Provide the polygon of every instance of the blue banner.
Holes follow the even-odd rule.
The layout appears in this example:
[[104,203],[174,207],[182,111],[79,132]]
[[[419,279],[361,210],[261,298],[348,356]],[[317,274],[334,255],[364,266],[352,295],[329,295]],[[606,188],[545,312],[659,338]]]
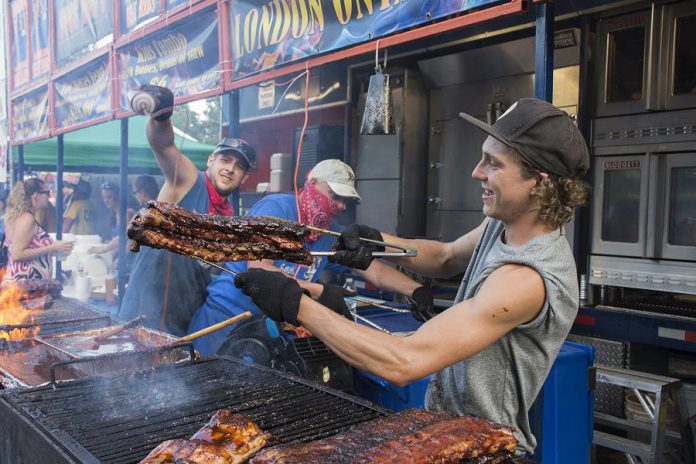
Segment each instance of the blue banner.
[[54,0],[56,45],[56,60],[59,68],[96,48],[98,42],[113,32],[113,13],[112,0]]
[[28,39],[28,17],[25,0],[11,0],[9,4],[10,7],[12,60],[10,68],[15,88],[29,81],[29,69],[27,43]]
[[111,80],[108,54],[89,64],[78,69],[56,80],[54,95],[55,128],[60,130],[94,120],[101,117],[108,116],[111,112]]
[[48,73],[50,69],[49,32],[48,0],[31,0],[31,36],[32,58],[32,78],[35,79]]
[[497,2],[502,0],[283,0],[271,0],[263,2],[248,0],[240,0],[230,3],[231,47],[235,79],[279,65],[364,42],[472,9]]
[[186,4],[191,4],[193,0],[166,0],[166,8],[168,11],[173,9],[181,5]]
[[150,35],[146,38],[116,51],[121,87],[120,109],[129,110],[129,94],[144,84],[151,84],[169,87],[176,97],[195,95],[218,88],[221,82],[220,75],[218,33],[216,11],[210,10]]
[[14,144],[19,144],[26,140],[49,135],[48,118],[48,87],[43,87],[39,89],[22,96],[14,100],[12,110],[12,124],[13,140]]
[[138,26],[146,21],[159,15],[159,0],[120,0],[121,18],[121,33],[124,34],[133,30]]

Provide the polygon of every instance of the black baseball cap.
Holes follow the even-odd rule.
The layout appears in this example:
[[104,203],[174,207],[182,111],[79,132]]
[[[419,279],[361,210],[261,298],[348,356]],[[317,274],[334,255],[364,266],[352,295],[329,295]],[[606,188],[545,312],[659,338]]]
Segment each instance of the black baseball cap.
[[223,138],[212,153],[214,155],[226,153],[234,153],[241,157],[247,164],[248,169],[252,168],[255,164],[256,160],[256,152],[252,146],[242,139],[236,138]]
[[460,118],[479,128],[506,145],[516,150],[525,161],[538,170],[559,177],[576,177],[585,174],[590,167],[589,153],[585,140],[569,115],[548,102],[534,98],[524,98],[513,104],[492,126],[471,115],[464,113],[459,114]]

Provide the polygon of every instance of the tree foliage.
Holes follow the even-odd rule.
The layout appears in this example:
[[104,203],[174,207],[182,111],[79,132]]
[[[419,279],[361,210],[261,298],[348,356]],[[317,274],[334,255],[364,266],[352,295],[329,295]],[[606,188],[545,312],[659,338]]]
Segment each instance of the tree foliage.
[[[205,105],[203,111],[193,111],[190,104],[180,106],[176,108],[172,117],[172,121],[173,125],[187,134],[193,137],[199,142],[214,145],[218,144],[220,137],[221,97],[213,97],[204,101]],[[198,108],[200,105],[194,105]]]

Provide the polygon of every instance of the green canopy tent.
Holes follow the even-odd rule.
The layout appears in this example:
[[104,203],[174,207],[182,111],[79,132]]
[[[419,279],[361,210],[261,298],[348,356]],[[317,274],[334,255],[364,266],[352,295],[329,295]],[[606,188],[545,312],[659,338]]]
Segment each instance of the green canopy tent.
[[[119,119],[64,134],[64,170],[80,172],[118,172],[120,164],[120,150],[121,124]],[[145,130],[147,118],[142,116],[134,116],[128,119],[128,159],[129,173],[152,172],[160,172],[147,140]],[[56,171],[57,139],[56,137],[24,145],[24,160],[25,170],[29,168],[35,171]],[[216,147],[185,139],[178,135],[175,139],[176,146],[201,169],[205,167],[208,156]],[[17,147],[13,148],[13,162],[18,163]]]

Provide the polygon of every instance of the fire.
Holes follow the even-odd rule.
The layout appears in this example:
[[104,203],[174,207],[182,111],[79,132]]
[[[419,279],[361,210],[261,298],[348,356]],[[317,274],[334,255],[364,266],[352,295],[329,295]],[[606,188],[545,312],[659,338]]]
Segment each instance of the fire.
[[[28,324],[34,323],[34,317],[29,315],[27,310],[23,306],[21,302],[27,293],[17,286],[11,283],[5,285],[0,292],[0,328],[7,328],[2,326]],[[27,338],[32,338],[38,335],[40,329],[37,325],[36,327],[16,328],[8,331],[0,330],[0,340],[17,340]]]

